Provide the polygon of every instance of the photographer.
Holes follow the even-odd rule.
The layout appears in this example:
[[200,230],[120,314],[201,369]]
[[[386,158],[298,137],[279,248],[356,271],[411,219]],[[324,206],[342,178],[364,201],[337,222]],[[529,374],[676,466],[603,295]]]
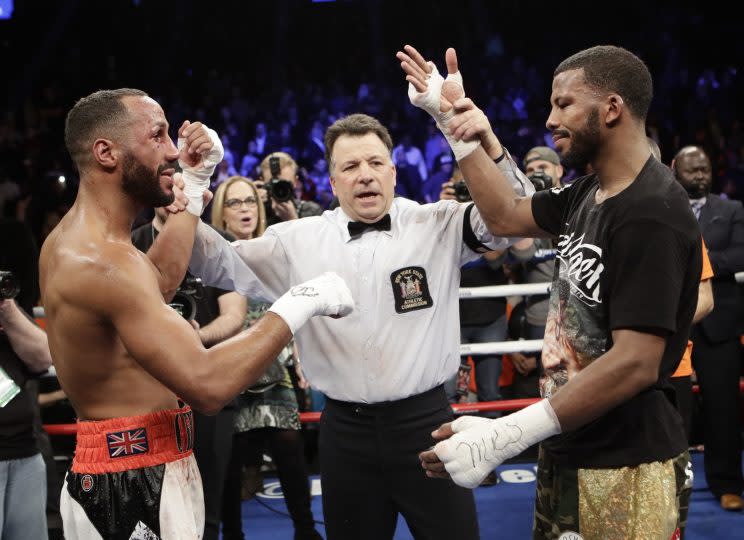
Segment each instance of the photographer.
[[[196,460],[201,473],[204,492],[205,514],[204,540],[217,540],[219,533],[223,492],[231,453],[234,412],[234,402],[230,402],[216,416],[206,416],[194,410],[195,445],[194,449]],[[238,333],[242,328],[247,305],[246,299],[237,293],[202,286],[199,280],[187,273],[170,306],[183,306],[181,314],[190,321],[197,331],[204,346],[208,348]],[[165,223],[169,213],[163,208],[156,208],[154,220],[135,229],[132,233],[132,242],[140,251],[147,252]]]
[[30,231],[20,222],[3,219],[0,223],[0,235],[3,239],[3,248],[0,252],[0,278],[2,282],[0,300],[0,496],[5,501],[0,507],[0,538],[12,540],[47,538],[46,499],[47,492],[45,466],[34,431],[34,420],[38,405],[33,394],[26,389],[26,382],[36,374],[46,371],[52,364],[45,332],[36,326],[28,315],[38,299],[38,253]]
[[296,193],[300,187],[298,172],[298,165],[290,155],[284,152],[275,152],[266,156],[260,164],[261,178],[255,182],[266,208],[268,225],[310,216],[316,216],[322,214],[323,210],[316,202],[300,200]]
[[[553,281],[556,251],[553,239],[547,238],[536,238],[521,242],[512,248],[511,254],[522,266],[524,283],[541,283]],[[524,171],[535,187],[536,192],[560,186],[564,171],[557,153],[549,147],[537,146],[528,151],[523,161]],[[521,324],[511,324],[512,328],[521,328],[511,339],[543,339],[549,304],[549,299],[547,295],[525,297],[524,305],[514,310],[512,315],[520,319]],[[507,396],[512,399],[539,397],[538,385],[539,371],[538,366],[540,352],[524,353],[517,352],[508,355],[515,368],[514,379]]]

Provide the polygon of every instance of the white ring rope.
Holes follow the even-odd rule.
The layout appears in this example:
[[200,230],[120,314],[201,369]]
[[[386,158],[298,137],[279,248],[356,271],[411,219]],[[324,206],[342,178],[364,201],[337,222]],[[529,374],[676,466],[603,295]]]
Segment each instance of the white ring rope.
[[461,356],[470,355],[475,355],[500,354],[518,352],[538,352],[542,350],[543,342],[542,338],[534,340],[525,340],[498,342],[460,344],[460,352]]
[[[544,283],[521,284],[460,288],[460,298],[466,299],[471,298],[486,298],[544,294],[548,294],[552,283],[546,282]],[[469,355],[501,354],[515,352],[536,352],[542,349],[543,340],[521,340],[515,341],[483,343],[461,344],[459,353],[464,356]],[[38,306],[33,308],[33,317],[38,318],[44,318],[44,307]],[[744,272],[737,272],[735,278],[737,283],[744,283]]]
[[477,298],[500,297],[528,295],[548,294],[552,283],[546,282],[544,283],[518,284],[464,288],[460,288],[459,293],[460,298],[466,299],[469,298]]

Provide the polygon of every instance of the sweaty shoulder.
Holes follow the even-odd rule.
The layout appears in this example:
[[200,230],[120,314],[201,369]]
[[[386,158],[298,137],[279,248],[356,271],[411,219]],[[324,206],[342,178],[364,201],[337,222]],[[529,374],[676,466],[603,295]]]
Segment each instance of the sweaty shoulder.
[[105,240],[82,236],[71,240],[62,240],[63,235],[57,235],[50,244],[46,243],[42,270],[44,285],[44,303],[51,308],[59,301],[87,309],[92,313],[103,315],[116,307],[117,302],[126,300],[128,294],[135,294],[141,287],[158,286],[153,266],[139,250],[126,240],[118,241]]

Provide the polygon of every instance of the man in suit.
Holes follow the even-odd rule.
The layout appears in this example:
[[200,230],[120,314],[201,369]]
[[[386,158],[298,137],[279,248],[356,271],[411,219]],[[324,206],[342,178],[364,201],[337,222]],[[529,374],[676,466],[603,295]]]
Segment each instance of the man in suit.
[[710,193],[712,181],[712,169],[710,159],[702,148],[688,145],[678,152],[672,164],[676,178],[689,194],[691,207],[697,218],[707,247],[715,276],[713,280],[714,308],[710,315],[692,327],[691,338],[694,344],[692,360],[702,392],[705,433],[705,473],[710,490],[720,501],[722,508],[729,510],[741,510],[744,506],[741,495],[744,488],[744,479],[742,475],[739,381],[740,370],[739,343],[740,297],[734,274],[744,269],[744,209],[740,201],[728,200]]

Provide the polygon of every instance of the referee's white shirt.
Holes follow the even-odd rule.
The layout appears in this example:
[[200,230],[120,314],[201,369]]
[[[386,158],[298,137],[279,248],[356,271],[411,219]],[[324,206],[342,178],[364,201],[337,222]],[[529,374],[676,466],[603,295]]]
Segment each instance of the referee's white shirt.
[[230,243],[203,222],[198,227],[190,268],[205,284],[236,291],[246,296],[273,301],[293,286],[329,270],[338,273],[348,284],[355,302],[355,310],[345,318],[313,317],[295,335],[306,376],[313,386],[331,398],[344,401],[372,403],[395,400],[421,393],[441,384],[455,373],[459,365],[460,326],[458,304],[461,266],[481,255],[463,243],[463,227],[489,249],[504,249],[512,243],[509,239],[492,237],[474,205],[445,201],[423,205],[401,198],[395,198],[390,210],[391,231],[367,230],[359,236],[350,237],[347,226],[350,219],[340,208],[316,216],[285,222],[269,227],[261,238]]

